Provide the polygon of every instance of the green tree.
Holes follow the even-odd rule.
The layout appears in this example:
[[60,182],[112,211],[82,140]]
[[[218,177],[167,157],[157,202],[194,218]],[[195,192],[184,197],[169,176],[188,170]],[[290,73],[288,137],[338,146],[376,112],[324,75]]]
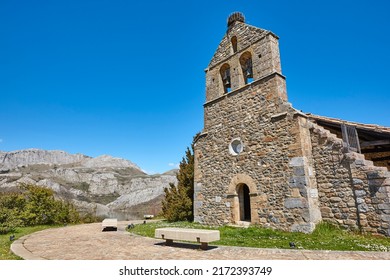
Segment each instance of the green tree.
[[171,222],[176,221],[193,221],[193,206],[194,184],[194,153],[193,155],[194,141],[191,146],[191,149],[187,147],[186,153],[182,160],[180,164],[178,173],[176,176],[178,181],[177,186],[171,183],[169,187],[165,189],[165,196],[162,202],[162,211],[163,215],[167,220]]
[[24,194],[26,199],[26,203],[21,217],[23,220],[25,225],[31,226],[36,225],[70,223],[75,223],[79,221],[79,216],[73,205],[64,201],[55,199],[53,190],[43,187],[25,184],[20,187],[25,190]]

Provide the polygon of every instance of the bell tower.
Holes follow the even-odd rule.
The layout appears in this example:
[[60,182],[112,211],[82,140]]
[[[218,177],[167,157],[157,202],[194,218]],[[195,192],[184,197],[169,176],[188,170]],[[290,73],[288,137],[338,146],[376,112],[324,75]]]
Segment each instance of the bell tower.
[[[278,42],[278,37],[270,31],[255,27],[245,23],[245,17],[242,13],[236,12],[228,17],[226,31],[209,64],[205,70],[206,76],[206,100],[204,106],[204,129],[195,143],[194,198],[194,216],[196,221],[208,224],[219,224],[247,222],[252,223],[262,223],[261,215],[266,213],[259,214],[260,209],[270,208],[265,202],[264,186],[269,183],[267,176],[263,174],[271,171],[264,169],[271,161],[272,156],[268,155],[266,149],[277,150],[277,143],[270,142],[277,137],[272,136],[278,123],[269,123],[273,116],[285,111],[288,106],[285,79],[282,75]],[[263,144],[267,145],[265,150]]]
[[270,31],[251,26],[245,23],[245,18],[242,13],[236,12],[229,16],[227,22],[227,31],[206,69],[206,103],[213,101],[239,89],[248,88],[250,84],[272,74],[276,74],[280,76],[280,87],[277,93],[277,97],[287,102],[287,96],[281,69],[278,42],[278,37]]

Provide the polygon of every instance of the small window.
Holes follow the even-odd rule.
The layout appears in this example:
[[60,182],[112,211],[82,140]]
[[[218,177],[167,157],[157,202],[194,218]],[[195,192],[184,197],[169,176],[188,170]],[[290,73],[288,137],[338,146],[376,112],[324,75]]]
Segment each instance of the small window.
[[232,140],[229,146],[229,150],[230,154],[234,155],[238,155],[242,152],[244,147],[242,142],[240,138],[236,138]]
[[237,38],[238,37],[234,36],[231,38],[232,50],[233,48],[233,53],[236,53],[237,51]]

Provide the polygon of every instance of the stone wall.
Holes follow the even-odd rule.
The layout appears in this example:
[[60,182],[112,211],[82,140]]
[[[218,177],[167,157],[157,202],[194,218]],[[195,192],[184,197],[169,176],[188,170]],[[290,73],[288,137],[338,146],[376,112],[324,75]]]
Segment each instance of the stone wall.
[[[318,208],[318,203],[309,197],[317,198],[310,189],[312,181],[309,168],[309,160],[304,152],[301,141],[310,142],[310,134],[307,129],[306,120],[301,117],[288,103],[284,103],[278,94],[281,76],[274,74],[254,82],[249,86],[230,93],[216,101],[205,104],[205,129],[195,146],[195,220],[207,224],[225,224],[238,222],[237,205],[238,201],[237,186],[244,183],[250,188],[251,222],[261,224],[265,226],[287,230],[312,231],[314,224],[320,217],[311,210],[312,204]],[[229,151],[229,145],[233,139],[241,139],[244,146],[243,151],[238,155],[232,155]]]
[[390,151],[381,152],[377,152],[373,153],[374,152],[365,151],[364,154],[366,159],[369,160],[373,161],[376,166],[386,167],[389,171],[390,169]]
[[356,153],[343,153],[343,142],[333,134],[318,125],[311,124],[313,153],[320,204],[320,208],[323,220],[333,223],[352,230],[359,230],[365,233],[370,233],[390,235],[389,225],[390,223],[390,173],[387,168],[374,166],[371,161],[365,160],[364,155]]

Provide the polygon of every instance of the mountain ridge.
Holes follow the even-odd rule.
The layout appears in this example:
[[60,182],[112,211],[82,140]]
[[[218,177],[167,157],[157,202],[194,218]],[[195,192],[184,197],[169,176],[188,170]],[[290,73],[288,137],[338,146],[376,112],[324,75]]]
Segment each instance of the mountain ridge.
[[88,167],[97,167],[96,164],[100,164],[100,167],[107,167],[111,166],[118,167],[132,167],[141,170],[141,168],[134,163],[128,160],[107,155],[101,155],[95,158],[79,153],[73,154],[60,150],[46,150],[34,148],[11,151],[8,152],[0,151],[0,170],[7,168],[15,168],[21,165],[42,164],[61,164],[80,163]]
[[[111,216],[112,212],[119,211],[135,211],[138,205],[142,205],[142,209],[153,209],[154,212],[159,211],[165,188],[171,183],[177,184],[176,178],[177,170],[171,170],[161,174],[147,175],[140,167],[128,160],[107,155],[102,155],[94,158],[81,154],[70,154],[64,151],[58,150],[28,149],[8,152],[0,151],[0,192],[10,191],[14,190],[22,183],[34,184],[52,189],[57,197],[61,199],[71,201],[81,211],[104,217]],[[148,207],[148,203],[154,204]]]

